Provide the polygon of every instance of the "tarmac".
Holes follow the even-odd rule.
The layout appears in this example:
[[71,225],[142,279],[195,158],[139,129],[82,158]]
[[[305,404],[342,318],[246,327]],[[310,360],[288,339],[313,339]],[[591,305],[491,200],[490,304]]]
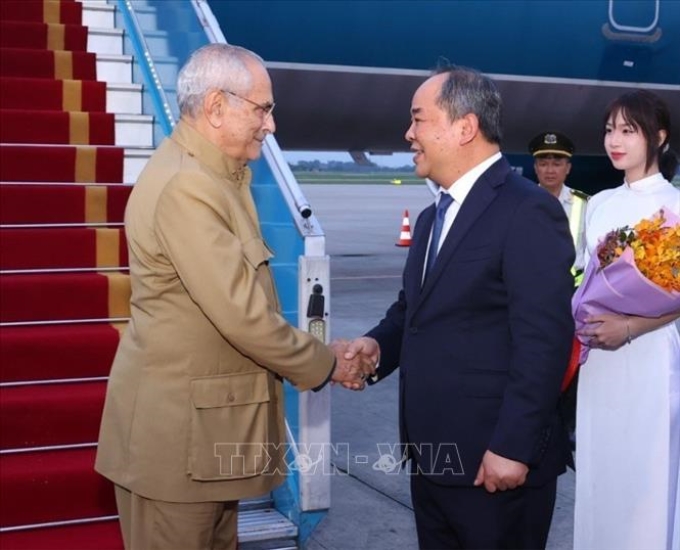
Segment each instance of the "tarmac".
[[[407,473],[384,460],[385,455],[398,457],[398,378],[397,373],[362,392],[351,392],[336,386],[332,388],[332,442],[339,451],[332,457],[331,507],[327,515],[316,528],[305,546],[306,550],[409,550],[418,548]],[[362,334],[376,324],[396,297],[401,285],[401,275],[408,248],[394,246],[400,234],[404,210],[408,210],[412,230],[419,213],[432,202],[432,195],[425,185],[306,184],[301,187],[326,235],[326,251],[331,257],[331,338],[352,338]],[[558,494],[547,548],[551,550],[572,549],[574,489],[574,473],[570,470],[558,479]]]

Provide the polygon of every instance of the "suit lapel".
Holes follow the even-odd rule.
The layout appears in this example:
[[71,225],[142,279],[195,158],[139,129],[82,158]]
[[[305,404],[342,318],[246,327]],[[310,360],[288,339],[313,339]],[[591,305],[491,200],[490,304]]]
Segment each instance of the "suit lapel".
[[458,211],[455,220],[440,249],[437,260],[424,285],[418,299],[416,306],[420,305],[440,279],[446,265],[454,255],[457,249],[474,224],[483,214],[496,197],[499,186],[503,184],[505,177],[510,170],[510,166],[504,157],[494,164],[478,178]]

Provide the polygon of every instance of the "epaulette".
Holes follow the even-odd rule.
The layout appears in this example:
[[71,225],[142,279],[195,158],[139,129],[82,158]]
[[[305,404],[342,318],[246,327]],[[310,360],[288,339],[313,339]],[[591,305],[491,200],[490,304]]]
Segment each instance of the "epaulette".
[[587,201],[591,198],[591,196],[577,189],[570,189],[571,194],[578,198],[582,200]]

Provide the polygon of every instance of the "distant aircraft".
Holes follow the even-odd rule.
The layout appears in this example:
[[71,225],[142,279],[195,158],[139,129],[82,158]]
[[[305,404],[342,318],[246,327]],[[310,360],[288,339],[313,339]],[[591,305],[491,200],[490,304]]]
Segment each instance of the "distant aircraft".
[[553,129],[566,133],[575,141],[578,155],[602,155],[602,115],[607,103],[624,91],[641,87],[655,91],[671,105],[673,126],[677,129],[672,146],[680,151],[680,2],[676,0],[592,0],[308,1],[210,0],[209,4],[229,42],[251,48],[267,59],[277,99],[277,140],[285,150],[346,150],[356,156],[364,152],[392,152],[409,150],[403,135],[409,123],[409,110],[412,92],[441,60],[472,67],[495,78],[504,99],[504,152],[525,155],[527,141],[542,130]]

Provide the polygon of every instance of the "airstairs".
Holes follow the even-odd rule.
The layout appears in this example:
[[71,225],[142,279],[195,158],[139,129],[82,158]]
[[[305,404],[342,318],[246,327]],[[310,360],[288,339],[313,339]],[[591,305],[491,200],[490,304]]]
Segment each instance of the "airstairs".
[[[129,315],[129,278],[123,220],[124,208],[132,185],[154,149],[177,121],[174,84],[177,72],[192,50],[208,42],[225,40],[206,2],[70,0],[4,0],[0,7],[0,237],[0,397],[0,545],[8,549],[122,549],[112,485],[92,470],[109,367]],[[253,191],[263,224],[264,237],[276,253],[273,269],[286,318],[300,326],[313,326],[322,339],[327,331],[328,303],[308,316],[307,298],[319,289],[328,294],[328,266],[323,235],[274,140],[268,137],[263,159],[254,164]],[[293,465],[300,452],[314,449],[321,461],[312,472],[294,468],[285,485],[272,494],[243,502],[239,512],[240,549],[297,549],[329,507],[328,457],[322,453],[329,435],[329,391],[303,396],[287,387],[287,416]]]

